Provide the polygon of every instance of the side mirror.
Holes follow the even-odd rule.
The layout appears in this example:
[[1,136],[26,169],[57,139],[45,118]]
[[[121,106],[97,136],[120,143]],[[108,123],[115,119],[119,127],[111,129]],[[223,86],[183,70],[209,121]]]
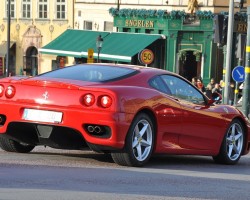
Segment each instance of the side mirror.
[[216,103],[220,103],[222,99],[222,95],[216,92],[214,92],[213,94],[212,92],[211,100]]
[[209,104],[207,105],[211,105],[216,102],[215,100],[211,99],[209,99],[207,103]]

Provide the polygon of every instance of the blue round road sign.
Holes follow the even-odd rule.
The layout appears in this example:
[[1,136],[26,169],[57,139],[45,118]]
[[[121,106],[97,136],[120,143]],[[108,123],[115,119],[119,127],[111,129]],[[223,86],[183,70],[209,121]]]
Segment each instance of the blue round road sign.
[[233,81],[240,82],[244,82],[245,78],[245,68],[242,66],[237,66],[233,69],[232,74],[232,78],[235,80]]

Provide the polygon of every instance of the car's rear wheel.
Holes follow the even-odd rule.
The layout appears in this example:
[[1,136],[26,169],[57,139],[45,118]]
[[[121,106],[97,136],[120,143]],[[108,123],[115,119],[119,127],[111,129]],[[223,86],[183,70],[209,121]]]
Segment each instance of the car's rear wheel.
[[1,149],[2,149],[8,152],[14,152],[23,153],[27,153],[33,150],[35,146],[22,143],[20,143],[11,139],[6,138],[4,137],[0,137],[0,145]]
[[244,127],[243,127],[242,123],[238,120],[233,120],[228,129],[225,135],[221,146],[220,151],[218,155],[213,157],[213,158],[216,163],[224,164],[228,164],[232,165],[237,163],[239,160],[241,156],[243,150],[245,139]]
[[130,127],[127,135],[125,147],[124,152],[118,153],[113,153],[111,154],[114,161],[116,163],[120,165],[126,166],[130,166],[139,167],[145,165],[150,158],[153,150],[154,144],[154,137],[155,133],[154,126],[151,119],[148,115],[142,113],[138,115],[137,115],[133,121]]

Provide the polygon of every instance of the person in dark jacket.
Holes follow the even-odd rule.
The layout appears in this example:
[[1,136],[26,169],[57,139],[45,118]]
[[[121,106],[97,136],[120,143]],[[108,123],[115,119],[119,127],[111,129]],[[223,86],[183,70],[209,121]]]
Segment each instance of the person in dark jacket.
[[197,80],[197,88],[204,93],[206,92],[206,90],[202,81],[199,77]]
[[230,83],[229,92],[229,105],[233,105],[234,103],[234,83],[232,82]]

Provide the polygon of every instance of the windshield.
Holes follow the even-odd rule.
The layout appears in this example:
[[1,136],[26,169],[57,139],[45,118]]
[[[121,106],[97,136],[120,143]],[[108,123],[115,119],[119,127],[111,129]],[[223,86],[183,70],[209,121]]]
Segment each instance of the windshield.
[[39,77],[46,77],[55,78],[68,79],[85,81],[96,82],[104,82],[117,80],[122,79],[126,77],[131,76],[138,72],[138,71],[134,69],[121,67],[117,66],[89,65],[75,65],[77,66],[73,66],[67,67],[52,71],[39,75]]

